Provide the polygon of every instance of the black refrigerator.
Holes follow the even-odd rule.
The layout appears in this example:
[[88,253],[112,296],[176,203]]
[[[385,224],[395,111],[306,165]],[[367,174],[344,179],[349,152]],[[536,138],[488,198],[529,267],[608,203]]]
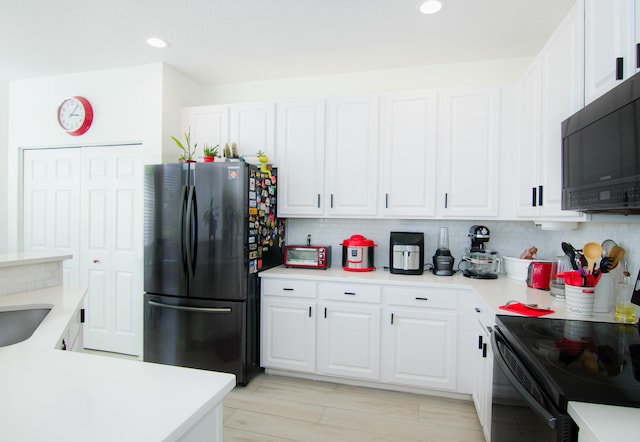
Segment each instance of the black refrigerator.
[[246,385],[253,368],[259,369],[259,328],[260,304],[258,272],[283,263],[284,221],[276,218],[277,188],[276,169],[263,171],[258,167],[242,162],[228,162],[145,165],[144,188],[144,361],[233,373],[238,384]]

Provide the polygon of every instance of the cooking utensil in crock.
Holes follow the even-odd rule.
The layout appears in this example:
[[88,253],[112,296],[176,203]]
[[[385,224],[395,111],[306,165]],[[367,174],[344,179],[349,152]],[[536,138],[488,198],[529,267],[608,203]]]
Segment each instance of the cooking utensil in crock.
[[619,246],[613,246],[608,256],[612,259],[612,261],[610,270],[614,269],[624,257],[626,252],[625,249]]
[[583,286],[585,282],[584,276],[577,271],[573,271],[569,272],[565,272],[559,273],[556,276],[565,280],[565,284],[572,286],[579,287]]
[[538,305],[540,304],[534,304],[522,303],[518,301],[514,300],[510,300],[512,301],[508,301],[505,305],[505,307],[509,307],[511,305],[515,304],[519,304],[533,310],[544,311],[548,311],[552,309],[548,307],[542,307]]
[[583,253],[587,261],[588,273],[592,273],[594,271],[597,260],[601,257],[603,249],[601,245],[594,242],[590,242],[585,244],[583,248]]
[[567,257],[568,257],[572,267],[575,271],[579,269],[576,259],[576,251],[575,249],[570,243],[566,242],[562,242],[561,245],[563,251]]
[[610,255],[611,250],[614,246],[618,246],[616,242],[610,239],[606,239],[601,245],[603,250],[602,255],[603,258]]

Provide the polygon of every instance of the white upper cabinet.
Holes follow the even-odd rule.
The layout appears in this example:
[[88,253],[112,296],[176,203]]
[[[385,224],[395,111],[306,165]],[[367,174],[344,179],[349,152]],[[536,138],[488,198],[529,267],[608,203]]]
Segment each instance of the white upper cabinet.
[[389,94],[382,96],[382,131],[380,175],[382,179],[382,186],[379,201],[381,215],[385,217],[402,218],[420,218],[433,217],[435,213],[437,126],[437,94],[434,90],[425,92]]
[[638,62],[636,52],[636,0],[585,0],[585,103],[589,103],[617,85],[621,81],[633,75],[636,71]]
[[[211,146],[219,145],[219,154],[222,155],[222,149],[225,144],[229,142],[229,106],[223,105],[192,107],[183,109],[182,122],[183,133],[191,132],[191,142],[193,146],[196,142],[200,148],[199,152],[196,152],[196,156],[202,153],[202,149],[206,143]],[[181,136],[176,138],[182,139]]]
[[333,217],[372,216],[377,215],[378,157],[378,130],[379,124],[377,96],[330,99],[327,103],[326,151],[326,206],[325,214]]
[[440,141],[438,146],[440,187],[436,202],[438,214],[442,217],[493,217],[498,215],[498,200],[500,140],[500,88],[483,88],[479,89],[445,90],[440,95]]
[[269,157],[273,158],[275,154],[275,103],[256,103],[254,104],[238,104],[230,106],[230,137],[232,142],[236,142],[238,147],[238,151],[241,156],[254,156],[260,149]]
[[518,85],[519,92],[518,99],[518,157],[516,165],[516,216],[524,219],[559,221],[586,221],[586,216],[578,212],[561,210],[562,180],[562,156],[561,123],[583,106],[583,23],[581,3],[578,2],[551,37],[538,56],[524,74]]
[[583,107],[584,101],[584,23],[583,4],[578,1],[543,48],[541,55],[541,123],[540,132],[541,136],[539,174],[539,186],[537,200],[542,202],[542,216],[549,218],[574,218],[579,215],[575,212],[561,211],[562,179],[562,159],[561,122]]
[[194,159],[202,155],[202,149],[205,143],[214,146],[219,144],[219,155],[223,156],[223,148],[227,143],[231,147],[232,143],[236,143],[239,156],[254,156],[258,150],[262,150],[268,157],[273,158],[275,153],[275,103],[247,103],[249,104],[201,106],[183,108],[182,119],[182,126],[184,133],[191,129],[191,141],[192,147],[196,142],[198,146]]
[[322,216],[324,209],[324,179],[325,169],[324,165],[325,113],[325,100],[297,100],[277,104],[276,156],[274,161],[279,170],[279,192],[278,216]]
[[515,179],[516,191],[516,215],[528,218],[535,218],[539,216],[538,191],[540,184],[539,174],[540,162],[540,126],[541,78],[540,58],[538,57],[527,70],[520,81],[518,99],[519,120],[518,129],[518,150]]

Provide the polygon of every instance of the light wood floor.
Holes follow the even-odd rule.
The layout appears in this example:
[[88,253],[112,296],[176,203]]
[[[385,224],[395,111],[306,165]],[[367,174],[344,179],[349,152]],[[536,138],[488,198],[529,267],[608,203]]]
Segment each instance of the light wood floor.
[[345,441],[353,442],[366,441],[484,441],[480,425],[472,402],[395,392],[323,382],[310,381],[273,375],[261,374],[255,378],[245,387],[236,387],[224,400],[224,442],[253,441],[267,442],[284,441],[324,442]]

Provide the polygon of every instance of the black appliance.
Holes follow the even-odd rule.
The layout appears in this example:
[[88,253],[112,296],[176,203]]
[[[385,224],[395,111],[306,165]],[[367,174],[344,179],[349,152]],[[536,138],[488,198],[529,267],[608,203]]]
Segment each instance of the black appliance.
[[439,235],[438,246],[434,255],[432,258],[433,270],[434,275],[441,276],[450,276],[454,274],[453,266],[455,259],[451,254],[449,247],[448,227],[441,227]]
[[634,407],[640,408],[640,336],[637,325],[499,315],[492,336],[492,347],[494,355],[494,383],[491,427],[492,441],[577,441],[577,427],[568,414],[568,402],[572,401]]
[[626,214],[640,214],[640,124],[640,72],[633,76],[568,118],[562,124],[562,209],[582,211],[588,213],[604,212]]
[[144,280],[144,361],[233,373],[238,384],[247,384],[249,368],[259,366],[259,324],[260,302],[257,272],[283,263],[284,221],[276,219],[276,172],[261,172],[258,167],[242,162],[149,165],[145,167]]
[[424,267],[424,234],[421,232],[390,232],[389,259],[389,263],[390,273],[399,274],[422,275]]
[[462,270],[465,277],[476,279],[497,279],[500,268],[500,257],[496,251],[486,249],[485,244],[490,240],[490,231],[487,227],[479,225],[474,225],[470,227],[468,236],[472,239],[470,248],[466,250],[458,268]]

